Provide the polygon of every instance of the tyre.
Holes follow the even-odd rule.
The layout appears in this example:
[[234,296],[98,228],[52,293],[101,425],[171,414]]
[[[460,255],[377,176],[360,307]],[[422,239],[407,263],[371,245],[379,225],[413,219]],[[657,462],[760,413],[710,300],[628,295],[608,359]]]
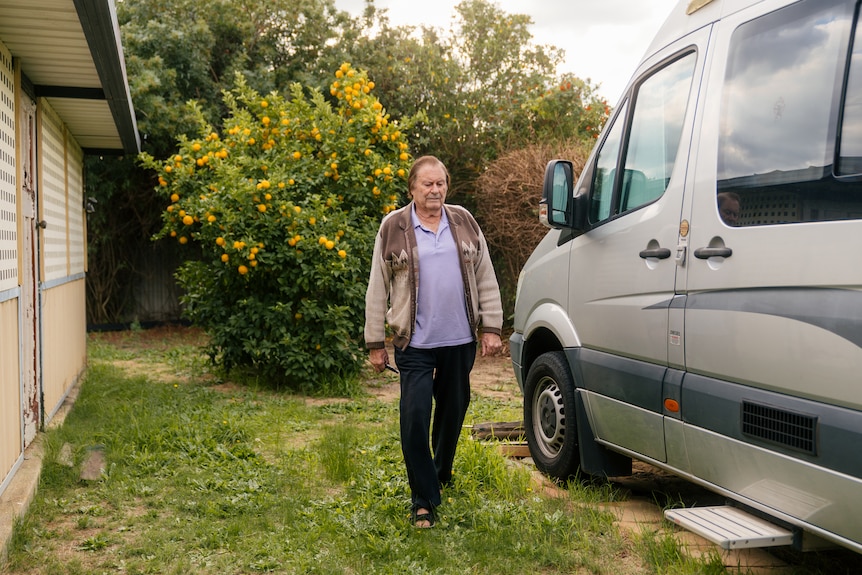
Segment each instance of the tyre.
[[576,474],[579,467],[579,452],[576,417],[575,386],[564,352],[549,352],[540,356],[530,368],[525,382],[524,421],[525,430],[530,452],[536,466],[539,470],[553,478],[564,480]]

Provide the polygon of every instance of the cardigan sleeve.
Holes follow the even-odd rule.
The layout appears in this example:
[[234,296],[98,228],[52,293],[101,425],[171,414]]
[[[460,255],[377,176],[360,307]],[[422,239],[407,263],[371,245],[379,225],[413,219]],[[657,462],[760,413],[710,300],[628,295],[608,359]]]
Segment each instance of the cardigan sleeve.
[[365,302],[365,316],[364,337],[367,349],[383,348],[385,344],[385,330],[386,314],[389,297],[390,280],[382,256],[382,238],[379,230],[375,240],[372,258],[371,267]]
[[502,335],[503,316],[502,302],[498,283],[485,238],[480,229],[479,233],[480,251],[481,255],[476,267],[476,278],[479,312],[479,322],[484,332]]

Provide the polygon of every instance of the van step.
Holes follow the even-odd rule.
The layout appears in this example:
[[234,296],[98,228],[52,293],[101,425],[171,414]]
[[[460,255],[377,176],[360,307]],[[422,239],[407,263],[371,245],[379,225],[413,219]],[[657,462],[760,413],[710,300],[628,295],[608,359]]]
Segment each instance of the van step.
[[713,506],[709,507],[697,507],[665,510],[664,515],[670,521],[701,536],[727,550],[734,549],[791,545],[793,541],[793,534],[790,530],[780,527],[732,506]]

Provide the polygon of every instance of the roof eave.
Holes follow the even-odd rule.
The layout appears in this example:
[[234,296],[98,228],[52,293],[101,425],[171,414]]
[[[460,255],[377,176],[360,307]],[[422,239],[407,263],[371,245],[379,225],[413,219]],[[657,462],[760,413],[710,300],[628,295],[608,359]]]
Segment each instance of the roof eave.
[[140,137],[128,84],[117,16],[113,0],[73,0],[73,2],[96,67],[108,105],[120,136],[124,152],[128,154],[138,154],[141,149]]

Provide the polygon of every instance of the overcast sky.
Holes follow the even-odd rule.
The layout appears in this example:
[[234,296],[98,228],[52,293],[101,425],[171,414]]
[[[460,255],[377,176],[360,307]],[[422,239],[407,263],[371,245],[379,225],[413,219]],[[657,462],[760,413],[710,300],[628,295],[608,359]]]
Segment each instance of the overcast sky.
[[[495,4],[509,14],[526,14],[533,19],[532,34],[536,44],[553,45],[566,51],[566,64],[561,71],[570,72],[599,86],[599,93],[615,106],[631,74],[667,15],[678,0],[496,0]],[[437,0],[422,2],[414,0],[374,0],[377,7],[387,9],[392,25],[423,25],[438,26],[448,31],[457,0]],[[365,0],[336,0],[336,6],[355,15],[361,14]]]

